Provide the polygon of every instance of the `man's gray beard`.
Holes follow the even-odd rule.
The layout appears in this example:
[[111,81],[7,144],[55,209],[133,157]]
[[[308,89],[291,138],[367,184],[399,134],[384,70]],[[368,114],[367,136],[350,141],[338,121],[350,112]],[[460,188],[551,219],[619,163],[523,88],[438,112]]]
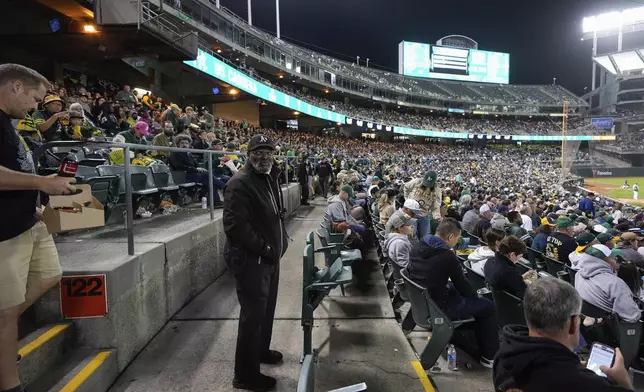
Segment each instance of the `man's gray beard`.
[[272,168],[272,162],[266,170],[264,170],[260,169],[259,164],[256,164],[252,162],[251,163],[253,167],[256,171],[261,173],[268,174],[271,172]]

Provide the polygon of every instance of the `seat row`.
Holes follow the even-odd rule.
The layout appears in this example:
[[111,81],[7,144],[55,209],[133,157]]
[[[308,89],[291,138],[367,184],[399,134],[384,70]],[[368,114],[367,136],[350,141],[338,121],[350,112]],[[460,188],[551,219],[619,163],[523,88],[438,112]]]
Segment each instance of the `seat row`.
[[[182,171],[171,171],[169,167],[161,162],[148,166],[130,166],[130,180],[134,211],[142,207],[149,211],[153,211],[159,208],[163,200],[168,200],[177,205],[185,205],[200,199],[208,191],[199,184],[186,181],[186,173]],[[76,174],[77,183],[90,184],[93,196],[105,206],[106,220],[117,205],[123,205],[126,201],[126,187],[125,168],[121,165],[100,165],[95,167],[80,165]]]

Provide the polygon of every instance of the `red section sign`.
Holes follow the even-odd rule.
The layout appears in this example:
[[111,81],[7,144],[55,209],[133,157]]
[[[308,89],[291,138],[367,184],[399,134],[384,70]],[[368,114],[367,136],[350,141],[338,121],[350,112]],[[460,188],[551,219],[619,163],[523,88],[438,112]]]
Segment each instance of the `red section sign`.
[[60,294],[61,310],[63,317],[67,319],[101,317],[107,315],[106,275],[65,276],[62,277],[60,287]]

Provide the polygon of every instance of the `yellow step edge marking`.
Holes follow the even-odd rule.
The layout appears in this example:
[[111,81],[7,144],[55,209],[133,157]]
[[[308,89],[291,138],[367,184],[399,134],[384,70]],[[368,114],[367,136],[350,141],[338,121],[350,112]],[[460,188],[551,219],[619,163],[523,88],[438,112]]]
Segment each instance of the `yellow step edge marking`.
[[419,361],[412,361],[410,362],[418,377],[420,382],[423,387],[425,392],[436,392],[424,369]]
[[66,329],[71,325],[67,324],[59,324],[52,327],[44,333],[29,343],[19,350],[19,354],[24,358],[25,357],[44,344]]
[[99,368],[104,361],[111,355],[111,351],[104,351],[99,353],[77,374],[59,391],[62,392],[73,392],[77,390],[92,374],[95,370]]

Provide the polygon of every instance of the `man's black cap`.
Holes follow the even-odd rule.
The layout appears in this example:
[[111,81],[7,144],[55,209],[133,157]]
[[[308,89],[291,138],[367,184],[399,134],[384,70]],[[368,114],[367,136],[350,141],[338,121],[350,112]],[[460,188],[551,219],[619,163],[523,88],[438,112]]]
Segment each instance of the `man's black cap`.
[[263,135],[254,135],[250,140],[248,144],[248,151],[250,152],[261,149],[266,149],[275,150],[275,146],[274,142],[270,137]]

